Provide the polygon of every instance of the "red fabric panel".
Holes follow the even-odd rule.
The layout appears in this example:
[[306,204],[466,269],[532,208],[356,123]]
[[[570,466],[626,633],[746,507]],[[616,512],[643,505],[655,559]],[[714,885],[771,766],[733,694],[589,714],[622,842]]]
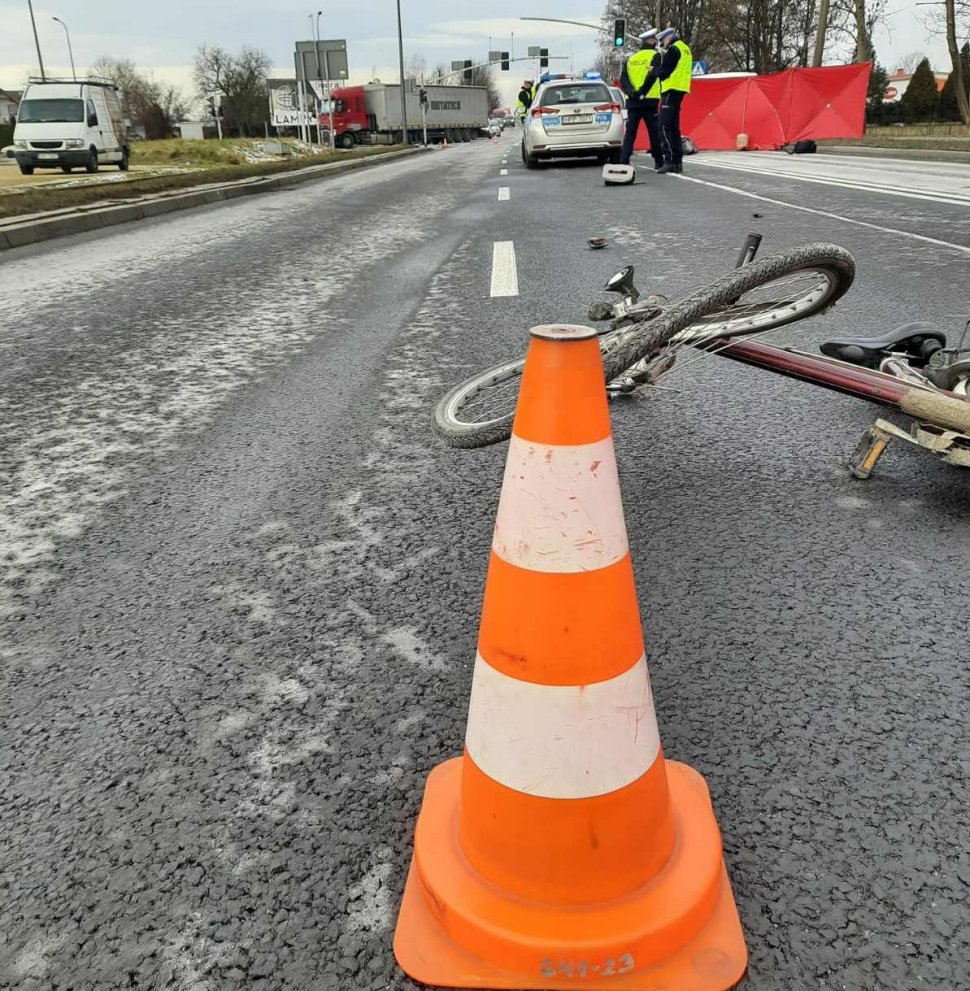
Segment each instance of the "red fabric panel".
[[[793,74],[798,70],[788,70],[783,72],[753,77],[749,81],[743,132],[748,135],[748,148],[756,150],[775,150],[786,143],[786,128]],[[732,143],[730,148],[736,148],[736,143]]]
[[786,132],[786,143],[807,138],[862,138],[865,128],[865,103],[871,67],[871,62],[844,66],[798,69],[793,74],[791,104]]
[[[736,150],[738,133],[747,133],[751,149],[772,150],[801,139],[860,138],[864,135],[865,102],[871,63],[798,69],[754,77],[716,78],[694,77],[692,91],[683,103],[681,129],[702,150]],[[641,129],[635,149],[642,151],[648,148],[647,134]]]

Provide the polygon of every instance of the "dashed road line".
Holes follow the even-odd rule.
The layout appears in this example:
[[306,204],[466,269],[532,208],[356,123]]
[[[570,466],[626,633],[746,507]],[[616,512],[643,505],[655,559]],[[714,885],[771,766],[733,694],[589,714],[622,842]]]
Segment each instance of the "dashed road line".
[[497,198],[499,202],[511,201],[511,189],[507,186],[503,186],[498,188],[498,196]]
[[493,252],[491,286],[490,296],[495,297],[513,297],[519,295],[519,290],[515,250],[513,241],[506,241],[493,243]]
[[503,177],[508,176],[508,168],[504,168],[500,170],[500,177]]
[[812,214],[892,235],[909,238],[918,241],[952,249],[963,254],[970,254],[970,247],[957,244],[908,231],[890,228],[838,214],[767,197],[734,187],[696,178],[692,176],[678,175],[678,179],[699,184],[774,205]]

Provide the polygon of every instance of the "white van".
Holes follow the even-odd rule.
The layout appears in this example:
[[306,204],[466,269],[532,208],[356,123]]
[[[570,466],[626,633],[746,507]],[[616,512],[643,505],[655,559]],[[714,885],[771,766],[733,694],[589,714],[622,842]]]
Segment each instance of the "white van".
[[31,79],[20,102],[14,134],[14,155],[23,174],[31,176],[36,168],[59,168],[67,174],[78,166],[91,173],[97,172],[100,164],[114,164],[123,172],[129,169],[129,147],[117,88],[107,80],[40,80]]

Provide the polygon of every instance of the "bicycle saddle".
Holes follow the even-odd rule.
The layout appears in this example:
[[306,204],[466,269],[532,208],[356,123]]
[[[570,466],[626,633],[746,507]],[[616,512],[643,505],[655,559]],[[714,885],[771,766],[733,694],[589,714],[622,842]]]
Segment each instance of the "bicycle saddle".
[[945,334],[926,322],[913,322],[901,326],[879,337],[857,337],[832,339],[822,344],[820,350],[824,355],[877,370],[881,362],[890,352],[904,352],[910,359],[914,367],[923,367],[931,355],[945,346]]

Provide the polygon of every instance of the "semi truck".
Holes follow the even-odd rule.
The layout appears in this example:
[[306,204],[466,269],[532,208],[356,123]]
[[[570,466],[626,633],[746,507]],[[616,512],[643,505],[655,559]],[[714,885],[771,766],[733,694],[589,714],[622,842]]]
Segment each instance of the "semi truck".
[[126,172],[129,167],[129,148],[118,90],[109,80],[92,78],[81,80],[30,80],[20,102],[13,138],[14,156],[23,174],[30,175],[38,168],[59,168],[67,174],[79,166],[95,173],[101,164],[111,164]]
[[[418,142],[423,139],[425,121],[429,142],[440,142],[446,139],[451,142],[472,140],[487,130],[489,115],[489,101],[485,87],[432,85],[409,87],[405,88],[408,136],[410,141]],[[403,138],[403,129],[400,85],[375,84],[335,88],[331,94],[334,125],[335,142],[338,147],[348,149],[360,144],[399,144]],[[321,128],[329,131],[329,115],[326,111],[319,117]]]

